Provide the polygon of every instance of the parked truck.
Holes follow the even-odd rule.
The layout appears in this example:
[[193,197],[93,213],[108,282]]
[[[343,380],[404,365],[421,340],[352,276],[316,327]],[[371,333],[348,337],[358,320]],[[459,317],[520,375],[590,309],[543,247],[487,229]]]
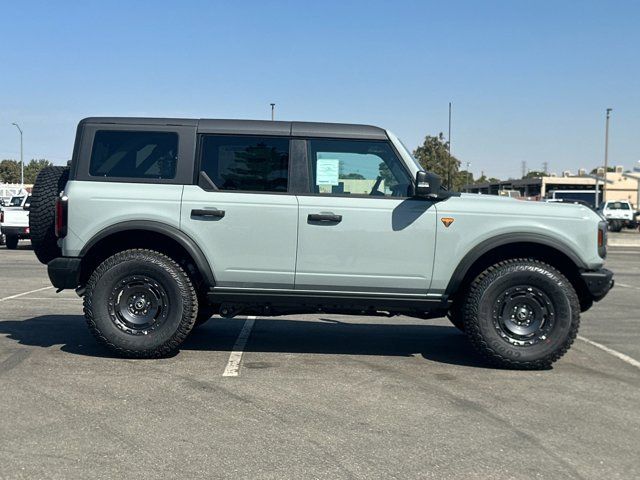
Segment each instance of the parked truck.
[[0,215],[0,231],[5,241],[7,249],[16,249],[20,239],[30,239],[29,216],[29,211],[31,195],[20,196],[12,197],[7,206],[2,208]]

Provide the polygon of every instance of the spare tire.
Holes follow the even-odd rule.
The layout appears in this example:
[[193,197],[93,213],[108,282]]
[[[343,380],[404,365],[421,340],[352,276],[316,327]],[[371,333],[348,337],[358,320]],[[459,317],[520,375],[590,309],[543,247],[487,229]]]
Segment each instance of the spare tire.
[[29,223],[31,243],[38,260],[45,264],[62,255],[61,250],[57,243],[57,238],[55,234],[55,205],[57,197],[64,188],[69,176],[69,167],[52,166],[43,168],[37,176],[32,192],[29,216]]

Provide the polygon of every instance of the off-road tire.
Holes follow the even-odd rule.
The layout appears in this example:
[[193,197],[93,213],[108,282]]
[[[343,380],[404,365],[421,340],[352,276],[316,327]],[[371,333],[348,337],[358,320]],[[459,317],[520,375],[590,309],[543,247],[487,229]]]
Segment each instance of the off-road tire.
[[34,252],[41,263],[45,264],[62,255],[55,233],[55,205],[57,197],[64,188],[69,176],[69,167],[51,166],[41,170],[37,176],[33,189],[29,213],[29,224],[31,241]]
[[[574,288],[564,275],[550,265],[535,259],[522,258],[502,261],[486,269],[471,283],[464,307],[464,324],[465,332],[476,350],[494,365],[505,368],[516,369],[547,369],[567,352],[577,335],[580,319],[580,303]],[[553,311],[553,322],[549,323],[551,329],[543,339],[532,345],[515,345],[505,340],[495,322],[499,321],[500,303],[497,303],[504,291],[520,285],[529,285],[543,292]]]
[[[192,281],[182,268],[172,259],[165,255],[155,251],[143,249],[133,249],[117,253],[100,264],[89,278],[84,298],[84,313],[89,328],[98,341],[120,356],[132,358],[152,358],[165,357],[177,350],[194,326],[198,313],[198,297]],[[117,322],[112,303],[114,289],[125,279],[133,276],[151,279],[162,287],[166,293],[167,309],[166,318],[154,330],[133,334],[124,330]]]
[[14,250],[17,249],[18,244],[19,240],[18,236],[12,235],[7,235],[6,238],[6,248],[10,250]]

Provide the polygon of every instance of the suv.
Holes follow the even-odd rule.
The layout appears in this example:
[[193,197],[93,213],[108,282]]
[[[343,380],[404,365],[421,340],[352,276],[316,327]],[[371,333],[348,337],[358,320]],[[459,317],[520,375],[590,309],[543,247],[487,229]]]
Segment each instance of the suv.
[[441,187],[439,177],[424,171],[394,134],[374,126],[302,122],[128,118],[87,118],[79,124],[70,168],[52,167],[40,172],[34,187],[30,219],[35,254],[47,265],[51,283],[58,289],[75,289],[84,299],[85,320],[99,342],[126,357],[160,357],[177,349],[193,328],[217,313],[224,317],[248,314],[266,316],[319,312],[387,316],[401,314],[423,319],[448,315],[452,323],[467,334],[475,348],[495,364],[512,368],[546,368],[563,355],[576,337],[580,314],[612,288],[612,272],[602,268],[606,250],[606,225],[597,214],[582,206],[554,205],[489,196],[453,193]]
[[637,223],[635,219],[636,214],[630,202],[626,201],[608,201],[601,204],[598,209],[602,216],[608,221],[610,230],[616,232],[620,232],[624,226],[625,227],[634,229],[637,227]]

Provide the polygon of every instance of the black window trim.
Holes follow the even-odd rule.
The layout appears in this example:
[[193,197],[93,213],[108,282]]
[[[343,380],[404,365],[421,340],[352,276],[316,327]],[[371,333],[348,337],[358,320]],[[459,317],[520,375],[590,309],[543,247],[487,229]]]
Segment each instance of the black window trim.
[[385,140],[379,139],[366,139],[368,138],[359,139],[335,137],[305,137],[304,140],[306,144],[306,167],[308,175],[305,192],[297,195],[304,196],[335,197],[346,198],[362,198],[392,200],[404,200],[414,198],[412,191],[407,195],[399,196],[375,196],[367,194],[345,194],[323,193],[316,193],[312,191],[312,168],[313,164],[310,152],[310,141],[313,140],[325,141],[329,140],[344,141],[367,142],[384,142],[388,144],[395,155],[401,167],[405,172],[410,182],[410,190],[413,189],[413,180],[414,176],[407,167],[399,153],[389,138]]
[[295,138],[288,135],[274,135],[252,134],[217,133],[198,132],[197,135],[196,157],[195,166],[193,174],[193,184],[198,186],[200,173],[202,172],[203,141],[205,136],[224,137],[236,137],[280,139],[286,139],[289,143],[289,154],[287,172],[287,191],[282,192],[255,190],[226,190],[220,189],[212,179],[212,183],[216,186],[217,190],[205,190],[219,193],[254,194],[277,195],[296,195],[296,188],[291,186],[296,182],[292,182],[293,174],[292,176],[293,158],[292,144]]

